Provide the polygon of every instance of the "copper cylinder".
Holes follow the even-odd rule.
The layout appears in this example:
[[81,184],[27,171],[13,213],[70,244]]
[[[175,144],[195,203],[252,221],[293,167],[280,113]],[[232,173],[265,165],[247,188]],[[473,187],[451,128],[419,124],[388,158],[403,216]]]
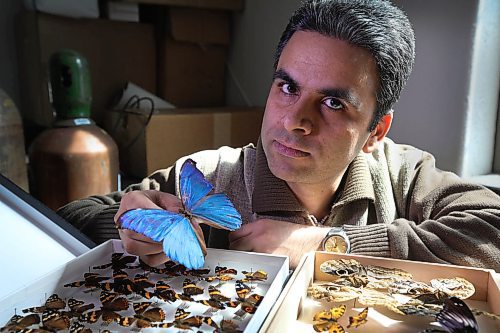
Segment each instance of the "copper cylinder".
[[9,179],[24,190],[28,192],[28,182],[26,161],[24,139],[22,120],[20,115],[12,99],[0,88],[0,173]]
[[60,127],[51,128],[41,133],[30,146],[29,154],[30,158],[31,190],[32,194],[50,208],[55,210],[69,202],[92,195],[109,193],[118,189],[118,175],[119,171],[118,158],[118,149],[114,141],[107,133],[93,123],[82,126]]

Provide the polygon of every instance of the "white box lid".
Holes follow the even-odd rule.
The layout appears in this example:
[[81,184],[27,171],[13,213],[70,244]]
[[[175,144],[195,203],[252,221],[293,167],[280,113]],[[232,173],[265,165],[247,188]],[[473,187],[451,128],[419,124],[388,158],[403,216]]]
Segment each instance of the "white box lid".
[[0,262],[3,272],[0,276],[0,285],[8,288],[0,288],[0,299],[26,286],[47,273],[86,252],[96,245],[78,230],[47,207],[6,178],[0,174],[0,211],[2,231],[0,235]]

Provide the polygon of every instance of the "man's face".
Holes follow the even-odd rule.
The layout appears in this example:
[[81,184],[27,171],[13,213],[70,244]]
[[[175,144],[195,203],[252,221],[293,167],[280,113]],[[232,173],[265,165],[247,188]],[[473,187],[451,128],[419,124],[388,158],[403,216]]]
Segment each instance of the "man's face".
[[289,183],[323,184],[328,185],[338,181],[350,163],[363,147],[372,134],[368,130],[376,109],[376,90],[378,86],[378,76],[375,61],[369,52],[340,40],[324,36],[315,32],[297,31],[291,38],[281,54],[267,101],[261,135],[262,142],[269,166],[273,174]]

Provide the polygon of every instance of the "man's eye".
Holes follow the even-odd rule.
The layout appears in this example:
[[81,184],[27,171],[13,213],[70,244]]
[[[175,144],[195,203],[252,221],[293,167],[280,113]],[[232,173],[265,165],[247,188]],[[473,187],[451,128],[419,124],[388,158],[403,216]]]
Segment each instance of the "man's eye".
[[297,90],[295,86],[289,83],[282,82],[284,83],[280,84],[281,91],[285,93],[286,94],[293,95],[297,93]]
[[328,98],[324,100],[324,104],[329,108],[335,110],[339,110],[343,108],[344,108],[344,106],[339,99],[335,98]]

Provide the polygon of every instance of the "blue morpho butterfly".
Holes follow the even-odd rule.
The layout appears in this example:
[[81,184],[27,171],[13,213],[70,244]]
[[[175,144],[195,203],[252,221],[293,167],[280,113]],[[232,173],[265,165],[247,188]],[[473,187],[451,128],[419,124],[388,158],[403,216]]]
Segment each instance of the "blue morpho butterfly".
[[125,212],[119,219],[121,228],[129,229],[142,234],[158,242],[163,241],[163,251],[171,259],[185,266],[189,269],[198,269],[204,266],[204,256],[202,248],[192,225],[193,217],[200,218],[200,222],[216,227],[233,231],[239,228],[242,222],[240,215],[226,195],[221,193],[207,195],[214,188],[196,167],[196,163],[188,158],[182,165],[180,173],[180,194],[183,207],[178,213],[159,209],[135,209]]

